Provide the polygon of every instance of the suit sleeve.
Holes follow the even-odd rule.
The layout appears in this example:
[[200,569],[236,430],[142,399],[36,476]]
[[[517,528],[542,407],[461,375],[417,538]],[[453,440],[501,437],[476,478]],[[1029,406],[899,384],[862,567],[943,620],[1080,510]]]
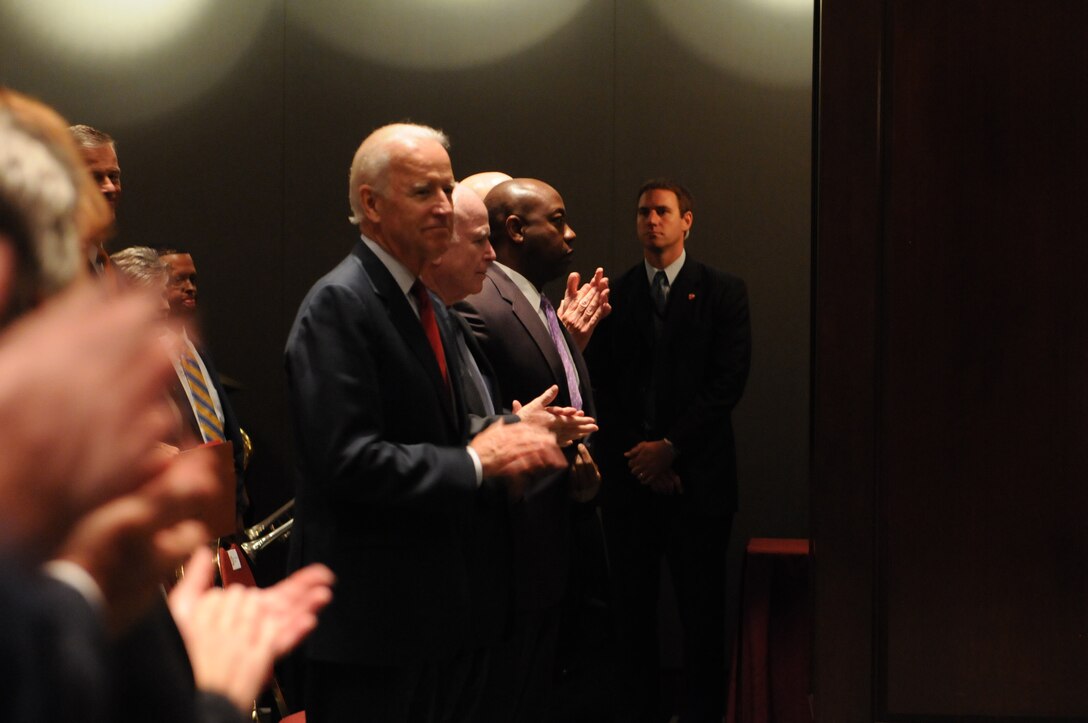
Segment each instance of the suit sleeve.
[[685,449],[703,446],[711,435],[728,423],[732,411],[742,396],[749,372],[751,355],[751,336],[748,299],[745,282],[730,276],[720,286],[720,292],[715,301],[710,331],[711,357],[707,386],[699,391],[690,407],[678,415],[667,436],[681,454]]
[[0,653],[3,657],[3,673],[0,683],[6,721],[44,721],[105,720],[108,704],[108,685],[111,678],[104,630],[96,612],[81,594],[65,583],[11,566],[0,559]]
[[[386,416],[383,394],[411,400],[411,394],[426,394],[424,390],[392,386],[411,385],[418,380],[406,375],[402,379],[378,378],[375,344],[383,341],[371,323],[374,314],[385,314],[384,309],[369,309],[353,289],[340,285],[328,285],[315,290],[298,317],[285,353],[290,395],[302,456],[303,468],[309,485],[328,485],[324,491],[331,500],[382,505],[401,505],[438,501],[451,496],[472,494],[476,487],[475,467],[464,447],[424,443],[406,444],[389,441],[385,436],[391,421]],[[410,419],[441,411],[423,406],[398,410]]]

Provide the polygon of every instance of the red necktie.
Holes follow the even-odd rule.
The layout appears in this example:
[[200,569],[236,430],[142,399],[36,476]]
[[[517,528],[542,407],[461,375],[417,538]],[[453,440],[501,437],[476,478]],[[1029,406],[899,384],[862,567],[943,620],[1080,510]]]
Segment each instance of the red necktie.
[[421,324],[433,352],[445,384],[449,388],[448,372],[444,350],[433,307],[429,294],[423,284],[417,279],[410,290],[417,302]]

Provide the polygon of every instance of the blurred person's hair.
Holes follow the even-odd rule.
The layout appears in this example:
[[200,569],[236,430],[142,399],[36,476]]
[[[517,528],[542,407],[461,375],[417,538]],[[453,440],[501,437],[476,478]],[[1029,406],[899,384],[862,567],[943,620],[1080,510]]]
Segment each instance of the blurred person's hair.
[[127,280],[135,287],[146,288],[165,283],[170,271],[170,265],[161,259],[155,249],[142,246],[137,246],[124,249],[115,253],[110,256],[111,265]]
[[110,135],[91,126],[83,124],[71,125],[68,130],[80,148],[96,148],[108,145],[115,145],[115,141]]
[[7,319],[20,314],[69,284],[86,267],[85,245],[104,233],[111,223],[109,209],[86,169],[64,120],[48,106],[10,89],[0,87],[0,221],[0,232],[10,239],[15,251],[15,275],[6,314]]

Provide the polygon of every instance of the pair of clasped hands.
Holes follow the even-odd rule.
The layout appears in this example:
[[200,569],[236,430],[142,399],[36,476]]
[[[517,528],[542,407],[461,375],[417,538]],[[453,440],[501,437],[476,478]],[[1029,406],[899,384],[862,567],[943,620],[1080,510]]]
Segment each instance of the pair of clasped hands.
[[[600,485],[600,473],[587,447],[578,441],[598,430],[597,422],[578,408],[550,406],[558,394],[558,385],[552,385],[539,396],[524,405],[515,399],[511,411],[520,418],[522,424],[508,425],[501,422],[490,426],[473,440],[472,445],[483,461],[485,477],[499,476],[507,480],[509,496],[516,499],[523,497],[535,473],[565,468],[569,462],[559,449],[577,443],[576,454],[571,465],[570,489],[573,499],[584,502],[594,497]],[[557,311],[557,316],[580,351],[584,350],[597,324],[610,313],[608,279],[599,267],[591,279],[579,287],[580,275],[576,271],[569,275],[563,299]]]

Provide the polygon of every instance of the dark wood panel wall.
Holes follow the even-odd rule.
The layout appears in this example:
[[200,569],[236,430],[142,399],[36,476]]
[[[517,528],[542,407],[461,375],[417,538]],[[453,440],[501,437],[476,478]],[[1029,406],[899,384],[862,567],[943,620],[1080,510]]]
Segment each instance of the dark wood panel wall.
[[816,707],[821,721],[1081,720],[1088,716],[1088,687],[1081,681],[1088,657],[1088,485],[1088,319],[1083,291],[1088,258],[1088,5],[1060,0],[1032,3],[932,0],[824,1],[820,37],[818,213],[814,277],[814,375],[813,524],[816,560]]

